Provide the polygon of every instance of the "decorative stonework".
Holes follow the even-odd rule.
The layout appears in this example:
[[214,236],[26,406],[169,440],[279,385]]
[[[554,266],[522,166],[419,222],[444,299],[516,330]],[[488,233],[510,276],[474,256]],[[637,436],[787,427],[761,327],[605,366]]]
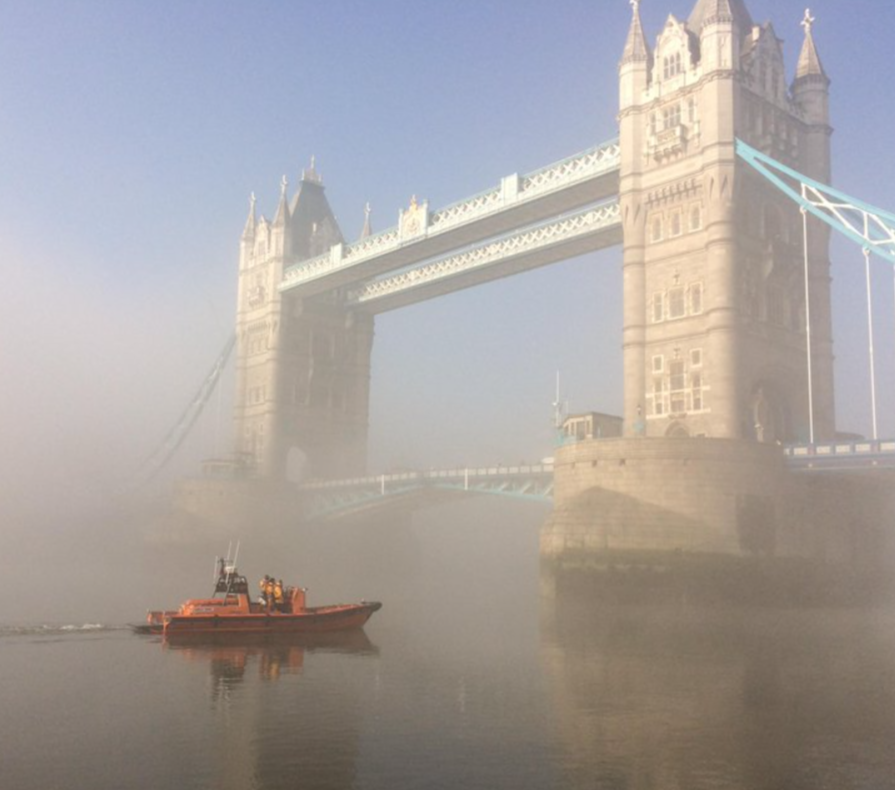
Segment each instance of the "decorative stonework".
[[613,172],[618,169],[620,161],[620,149],[617,141],[611,141],[525,175],[511,177],[517,187],[508,193],[500,186],[458,202],[436,212],[429,212],[427,204],[418,204],[412,201],[410,207],[400,213],[398,226],[349,244],[339,245],[320,255],[302,261],[286,269],[279,289],[282,291],[390,253],[462,225],[486,219],[540,197]]
[[402,241],[407,240],[425,233],[428,225],[428,203],[418,204],[415,194],[410,200],[409,207],[401,212],[399,220],[399,236]]
[[545,247],[615,226],[620,223],[619,203],[611,203],[570,216],[556,222],[544,224],[535,228],[410,270],[397,275],[373,281],[349,293],[349,303],[363,304],[416,287],[501,262],[512,256],[534,252]]

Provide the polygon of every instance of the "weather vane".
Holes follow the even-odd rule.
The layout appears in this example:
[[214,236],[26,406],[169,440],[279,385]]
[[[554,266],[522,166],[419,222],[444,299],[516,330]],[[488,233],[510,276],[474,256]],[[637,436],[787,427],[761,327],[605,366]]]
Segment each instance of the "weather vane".
[[638,13],[639,9],[640,0],[629,0],[631,6],[632,6],[634,13]]
[[810,8],[806,8],[804,18],[801,24],[805,28],[806,34],[810,34],[813,23],[817,20],[811,16]]

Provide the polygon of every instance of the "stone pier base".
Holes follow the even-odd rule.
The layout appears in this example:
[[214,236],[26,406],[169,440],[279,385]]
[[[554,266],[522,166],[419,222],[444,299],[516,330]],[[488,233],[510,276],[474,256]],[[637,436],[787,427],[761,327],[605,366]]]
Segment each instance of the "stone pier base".
[[681,438],[623,438],[586,441],[560,448],[555,457],[555,509],[541,531],[540,551],[546,576],[545,591],[573,582],[616,590],[672,590],[684,595],[726,590],[725,597],[745,596],[797,598],[859,596],[858,587],[869,591],[885,585],[892,556],[893,510],[892,482],[884,473],[791,473],[778,446],[743,441]]

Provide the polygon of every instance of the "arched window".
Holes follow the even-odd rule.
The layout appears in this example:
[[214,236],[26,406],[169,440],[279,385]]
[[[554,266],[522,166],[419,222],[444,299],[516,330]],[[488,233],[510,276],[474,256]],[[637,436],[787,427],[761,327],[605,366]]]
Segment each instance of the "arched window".
[[681,213],[678,209],[671,213],[670,220],[670,237],[676,237],[682,235],[682,222]]
[[683,72],[683,60],[680,50],[664,57],[663,62],[663,75],[666,80],[678,75]]
[[679,104],[675,103],[663,109],[663,128],[667,129],[675,128],[681,125],[681,109]]
[[702,216],[701,207],[698,203],[691,207],[690,212],[689,227],[690,231],[699,231],[702,227]]

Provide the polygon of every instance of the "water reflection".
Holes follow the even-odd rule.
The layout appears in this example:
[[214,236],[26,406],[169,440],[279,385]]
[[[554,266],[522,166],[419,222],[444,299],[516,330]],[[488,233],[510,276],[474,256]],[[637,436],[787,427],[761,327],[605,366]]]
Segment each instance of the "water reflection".
[[378,649],[361,630],[332,634],[310,635],[217,635],[211,638],[180,638],[160,641],[164,651],[191,664],[208,666],[211,704],[217,737],[203,748],[207,769],[200,786],[237,790],[305,787],[341,789],[352,787],[355,775],[367,675],[376,668],[357,664],[378,656]]
[[641,790],[713,788],[812,790],[819,788],[879,788],[892,786],[895,764],[890,747],[895,734],[895,618],[890,612],[750,609],[675,605],[599,605],[570,596],[560,601],[544,625],[542,651],[565,755],[563,777],[570,786]]
[[186,660],[200,663],[207,662],[215,690],[227,690],[242,682],[253,663],[257,668],[257,677],[263,681],[274,681],[285,675],[301,673],[307,652],[378,655],[378,649],[361,629],[329,634],[293,634],[271,635],[221,634],[209,636],[179,636],[160,639],[163,649],[175,652]]

